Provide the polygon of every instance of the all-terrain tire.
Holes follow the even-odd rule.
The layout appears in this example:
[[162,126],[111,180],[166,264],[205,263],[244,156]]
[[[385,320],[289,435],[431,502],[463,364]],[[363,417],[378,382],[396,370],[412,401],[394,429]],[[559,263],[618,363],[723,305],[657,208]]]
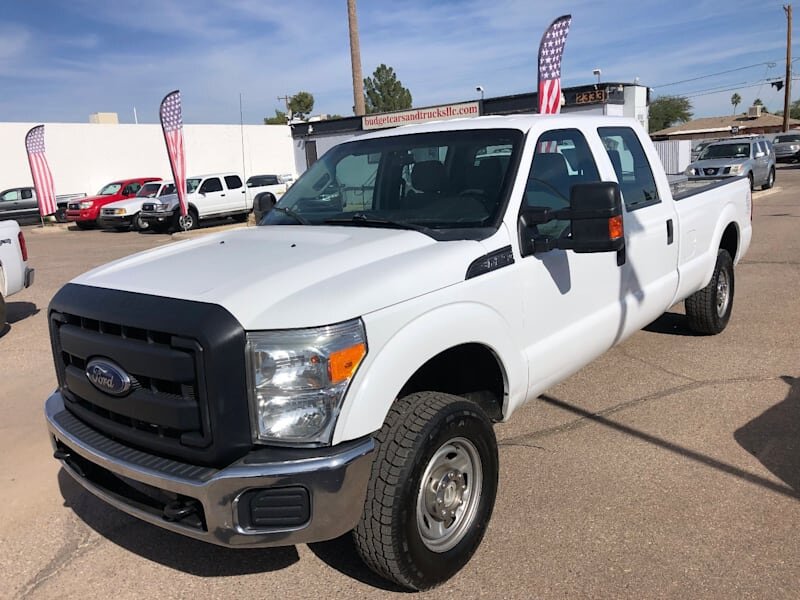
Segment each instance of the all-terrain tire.
[[492,512],[497,490],[498,460],[496,439],[490,421],[480,407],[464,398],[436,392],[418,392],[396,401],[376,438],[377,449],[361,520],[354,531],[355,544],[363,561],[379,575],[404,587],[415,590],[428,589],[449,579],[466,564],[481,542]]
[[711,280],[707,286],[686,299],[685,306],[689,327],[693,332],[708,335],[713,335],[722,332],[728,324],[733,306],[734,294],[734,276],[733,261],[727,250],[719,249],[715,267]]

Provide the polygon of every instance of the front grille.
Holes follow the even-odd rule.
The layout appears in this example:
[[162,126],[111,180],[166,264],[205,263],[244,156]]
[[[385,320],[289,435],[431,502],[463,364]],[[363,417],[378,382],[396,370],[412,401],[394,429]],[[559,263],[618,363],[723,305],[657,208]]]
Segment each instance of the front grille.
[[[228,465],[252,449],[245,357],[245,333],[240,323],[223,307],[214,304],[69,283],[54,296],[48,311],[54,360],[60,388],[67,410],[89,427],[122,444],[155,455],[197,465],[220,467]],[[112,378],[119,383],[128,375],[130,388],[92,384],[84,371],[95,360],[119,370]]]
[[[205,393],[198,374],[202,369],[199,359],[203,351],[197,341],[165,332],[139,328],[62,312],[52,312],[51,316],[58,374],[62,392],[68,409],[93,427],[113,437],[162,454],[180,455],[183,448],[201,448],[210,445],[212,440]],[[92,359],[109,359],[124,370],[131,379],[131,390],[121,397],[109,394],[92,384],[85,373],[87,364]]]
[[712,175],[716,175],[718,170],[717,168],[705,168],[704,171],[705,175],[709,175],[708,176]]
[[80,204],[78,203],[68,203],[67,208],[68,206],[68,210],[79,210],[80,208]]

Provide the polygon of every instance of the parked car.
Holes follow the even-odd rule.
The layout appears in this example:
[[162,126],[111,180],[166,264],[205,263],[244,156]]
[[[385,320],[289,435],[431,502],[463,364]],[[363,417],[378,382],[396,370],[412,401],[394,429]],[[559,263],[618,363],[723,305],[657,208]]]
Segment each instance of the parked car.
[[81,229],[87,229],[95,227],[98,223],[101,208],[113,202],[135,196],[143,185],[148,182],[162,180],[157,177],[143,177],[116,181],[103,186],[97,195],[69,202],[66,216],[69,222],[73,222]]
[[796,162],[800,161],[800,132],[789,132],[780,134],[773,138],[773,144],[776,155],[777,162]]
[[690,163],[685,172],[690,180],[710,180],[731,177],[746,177],[749,181],[751,189],[759,186],[763,189],[769,189],[775,184],[776,160],[775,153],[770,142],[764,138],[754,137],[752,138],[733,138],[712,143],[704,148],[696,161]]
[[99,222],[102,227],[115,229],[119,231],[126,231],[131,229],[144,230],[149,228],[149,223],[140,218],[143,203],[148,200],[175,193],[175,184],[170,181],[153,181],[144,184],[133,198],[114,202],[102,207]]
[[[35,189],[29,186],[12,188],[0,192],[0,219],[9,218],[25,223],[38,222],[40,218],[40,214]],[[58,222],[66,222],[66,214],[68,202],[75,199],[85,197],[86,193],[75,193],[71,194],[56,195],[57,210],[53,215]]]
[[[685,300],[686,324],[692,331],[708,335],[722,332],[732,317],[735,267],[750,245],[752,195],[745,178],[685,191],[676,202],[650,137],[635,119],[568,114],[491,116],[407,126],[362,136],[330,149],[300,177],[258,227],[224,231],[128,257],[75,278],[55,294],[47,312],[58,384],[44,404],[50,440],[66,473],[105,502],[154,525],[188,537],[234,548],[282,546],[332,539],[352,530],[356,551],[377,574],[409,589],[426,589],[449,579],[469,561],[486,532],[495,501],[500,466],[493,422],[510,420],[518,409]],[[373,192],[355,209],[349,201],[333,202],[329,193],[377,175]],[[514,511],[521,527],[538,508],[533,497],[503,507]],[[510,160],[476,161],[479,151],[500,146],[510,149]]]
[[262,186],[246,187],[237,173],[221,173],[187,177],[187,196],[188,212],[182,224],[180,220],[179,200],[177,194],[166,195],[154,201],[145,202],[142,207],[141,219],[155,228],[161,230],[195,229],[201,220],[230,217],[239,222],[245,222],[253,208],[253,199],[265,190],[268,194],[270,186]]
[[248,178],[246,182],[246,186],[253,196],[253,206],[256,222],[260,220],[263,215],[271,209],[286,191],[293,181],[292,175],[273,175],[255,175]]
[[4,329],[7,313],[6,298],[32,285],[34,280],[34,269],[27,266],[28,256],[24,235],[16,221],[12,220],[0,221],[0,331]]

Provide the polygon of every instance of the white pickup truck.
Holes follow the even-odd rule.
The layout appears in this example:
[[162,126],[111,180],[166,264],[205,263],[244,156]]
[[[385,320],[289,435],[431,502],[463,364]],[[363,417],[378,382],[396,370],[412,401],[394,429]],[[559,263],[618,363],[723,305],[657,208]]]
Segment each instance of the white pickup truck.
[[231,217],[240,222],[246,221],[256,202],[265,197],[265,207],[271,208],[286,188],[285,184],[276,179],[274,184],[262,176],[251,177],[245,186],[237,173],[221,173],[187,178],[187,195],[188,213],[181,223],[177,194],[164,195],[153,201],[144,203],[141,212],[141,221],[158,229],[166,230],[195,229],[201,220],[216,218]]
[[10,220],[0,220],[0,331],[4,330],[7,314],[6,298],[32,285],[34,280],[34,269],[27,266],[28,256],[24,235],[16,221]]
[[[688,327],[703,334],[721,333],[730,318],[734,296],[734,269],[751,240],[751,191],[743,178],[673,196],[653,145],[636,121],[609,117],[532,115],[465,119],[411,126],[365,135],[331,149],[292,186],[259,226],[204,236],[110,263],[72,280],[53,297],[49,317],[59,388],[48,398],[45,409],[55,455],[78,483],[117,508],[176,533],[230,547],[264,547],[320,541],[352,530],[359,555],[378,574],[410,589],[425,589],[446,580],[466,564],[484,536],[497,493],[498,453],[492,422],[509,420],[517,409],[685,299]],[[359,186],[357,204],[341,193]]]

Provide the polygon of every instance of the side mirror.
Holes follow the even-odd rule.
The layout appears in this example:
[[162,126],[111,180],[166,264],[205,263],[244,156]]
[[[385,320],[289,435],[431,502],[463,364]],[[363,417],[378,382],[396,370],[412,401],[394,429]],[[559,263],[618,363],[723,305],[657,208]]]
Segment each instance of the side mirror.
[[[573,185],[570,192],[570,208],[555,210],[545,207],[532,207],[524,209],[520,215],[519,228],[523,256],[558,249],[570,249],[577,253],[620,251],[625,245],[621,195],[617,182],[596,182]],[[565,238],[554,238],[538,234],[537,226],[555,220],[570,220],[570,236]]]

